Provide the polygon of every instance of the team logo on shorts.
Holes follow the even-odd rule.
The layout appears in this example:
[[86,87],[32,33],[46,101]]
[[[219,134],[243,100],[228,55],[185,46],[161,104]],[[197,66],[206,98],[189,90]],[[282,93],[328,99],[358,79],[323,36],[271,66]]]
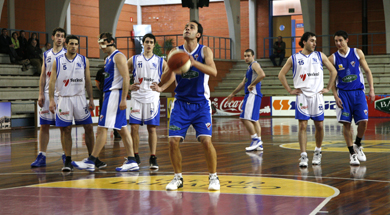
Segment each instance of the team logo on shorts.
[[346,117],[349,117],[350,113],[346,112],[343,112],[342,115]]
[[308,106],[303,106],[302,102],[301,104],[300,102],[300,109],[305,110],[303,109],[308,109]]
[[212,123],[207,123],[205,124],[208,130],[210,130],[212,125],[210,124]]
[[368,110],[364,110],[365,115],[369,114],[368,113]]
[[104,117],[104,115],[100,115],[99,121],[100,119],[101,121]]
[[181,128],[177,126],[173,125],[170,125],[169,127],[169,131],[170,130],[174,131],[181,130]]

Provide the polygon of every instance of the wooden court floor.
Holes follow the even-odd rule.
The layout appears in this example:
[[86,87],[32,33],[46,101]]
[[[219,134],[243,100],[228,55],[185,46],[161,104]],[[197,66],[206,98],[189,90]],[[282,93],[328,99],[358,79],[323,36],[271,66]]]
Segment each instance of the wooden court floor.
[[[231,118],[213,118],[213,143],[216,149],[218,158],[218,174],[221,184],[221,192],[207,192],[208,176],[203,150],[196,140],[194,129],[190,128],[182,145],[184,187],[176,191],[165,191],[165,185],[174,177],[168,154],[168,122],[163,120],[158,128],[158,163],[160,168],[157,172],[148,169],[149,150],[147,140],[147,131],[145,127],[140,128],[140,149],[141,163],[139,172],[123,173],[116,173],[114,168],[123,164],[125,155],[122,141],[114,139],[112,134],[108,136],[107,144],[98,158],[109,164],[106,168],[90,173],[78,170],[68,173],[62,173],[61,147],[59,128],[50,129],[50,140],[47,155],[47,167],[31,169],[30,164],[35,160],[38,148],[37,139],[39,131],[35,129],[25,129],[0,132],[0,214],[166,214],[390,214],[390,157],[390,119],[376,118],[370,119],[365,137],[362,142],[368,160],[357,167],[349,166],[349,155],[342,134],[342,126],[333,118],[325,118],[324,125],[325,135],[323,145],[322,165],[300,169],[298,165],[299,153],[297,140],[298,122],[292,118],[262,118],[260,122],[262,127],[263,152],[246,153],[245,148],[251,142],[247,132],[237,117]],[[84,141],[84,131],[82,127],[74,127],[72,131],[73,141],[72,160],[81,160],[88,156]],[[308,130],[308,154],[311,162],[314,146],[314,124],[309,122]]]

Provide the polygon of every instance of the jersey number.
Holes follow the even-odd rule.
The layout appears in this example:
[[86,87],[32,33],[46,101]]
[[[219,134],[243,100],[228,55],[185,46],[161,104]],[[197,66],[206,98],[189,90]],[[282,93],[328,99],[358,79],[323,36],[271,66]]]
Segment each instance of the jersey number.
[[66,70],[67,69],[66,65],[63,65],[63,70]]

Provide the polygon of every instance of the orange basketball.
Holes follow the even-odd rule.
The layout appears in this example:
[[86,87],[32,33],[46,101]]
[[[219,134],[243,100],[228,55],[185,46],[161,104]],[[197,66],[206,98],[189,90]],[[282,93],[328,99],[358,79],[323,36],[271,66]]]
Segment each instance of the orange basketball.
[[168,67],[172,70],[177,74],[181,74],[180,75],[188,71],[191,65],[190,58],[190,56],[185,52],[177,49],[172,51],[171,51],[168,56]]

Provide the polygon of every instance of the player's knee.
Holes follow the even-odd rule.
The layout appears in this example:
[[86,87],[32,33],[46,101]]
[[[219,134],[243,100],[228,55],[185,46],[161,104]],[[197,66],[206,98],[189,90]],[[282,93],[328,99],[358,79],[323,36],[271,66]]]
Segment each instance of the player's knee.
[[66,126],[68,127],[64,127],[60,130],[65,134],[67,135],[71,134],[71,126]]
[[41,125],[41,132],[49,132],[50,126],[51,125]]
[[169,143],[169,148],[172,149],[177,149],[179,148],[180,138],[178,142],[177,138],[170,138]]
[[213,147],[212,142],[210,138],[205,138],[207,139],[202,139],[201,142],[202,146],[206,149],[211,148],[209,147]]
[[148,126],[147,129],[149,133],[157,132],[156,131],[156,127],[154,126]]
[[89,132],[93,131],[93,127],[92,124],[86,124],[82,127],[84,127],[85,131]]
[[131,135],[138,134],[139,126],[137,125],[131,125],[131,134],[133,134]]

